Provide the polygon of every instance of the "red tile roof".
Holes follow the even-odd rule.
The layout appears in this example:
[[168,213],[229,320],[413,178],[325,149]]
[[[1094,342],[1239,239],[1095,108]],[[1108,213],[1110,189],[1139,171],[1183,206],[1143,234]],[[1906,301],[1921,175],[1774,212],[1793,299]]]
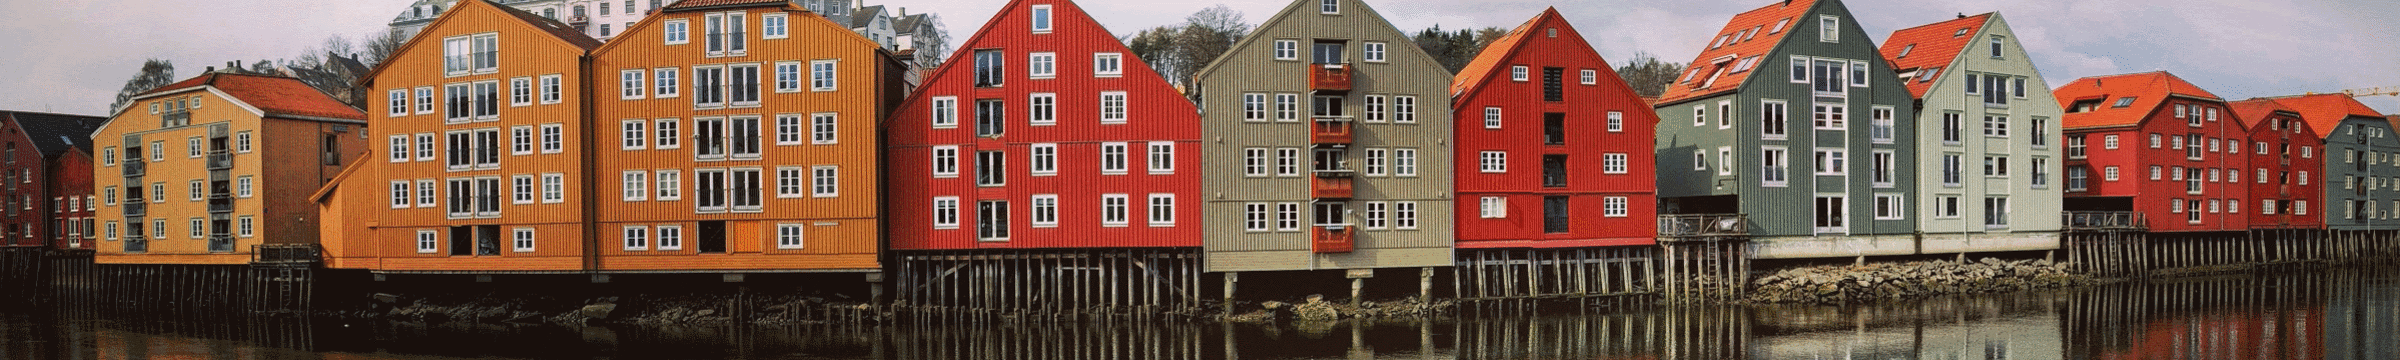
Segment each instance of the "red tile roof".
[[665,11],[678,11],[687,9],[729,6],[764,5],[775,4],[789,4],[788,0],[681,0],[665,7]]
[[[2220,101],[2221,98],[2181,79],[2167,71],[2092,77],[2079,79],[2052,91],[2061,106],[2071,112],[2064,115],[2061,124],[2067,129],[2135,125],[2146,119],[2169,96],[2185,96]],[[2099,100],[2100,104],[2092,112],[2073,112],[2073,104],[2083,100]],[[2115,104],[2127,96],[2135,99],[2129,106],[2119,107]]]
[[[1915,70],[1948,66],[1974,42],[1975,37],[1989,22],[1991,14],[1986,13],[1895,31],[1882,45],[1880,51],[1897,73],[1907,73]],[[1908,87],[1914,97],[1923,98],[1933,83],[1929,81],[1908,81]]]
[[1506,35],[1486,46],[1484,50],[1457,74],[1449,92],[1454,97],[1460,96],[1465,91],[1481,83],[1489,77],[1498,76],[1501,66],[1501,62],[1507,60],[1526,39],[1531,31],[1536,25],[1549,19],[1556,19],[1561,17],[1554,7],[1521,24]]
[[2253,99],[2226,103],[2228,109],[2239,123],[2246,128],[2255,127],[2264,120],[2272,116],[2278,111],[2289,112],[2295,115],[2300,114],[2297,110],[2269,99]]
[[[1734,72],[1729,69],[1712,84],[1707,78],[1719,69],[1737,66],[1745,59],[1761,56],[1772,51],[1799,21],[1798,17],[1807,13],[1816,4],[1816,0],[1793,0],[1786,2],[1779,2],[1736,15],[1723,29],[1708,39],[1715,48],[1703,50],[1687,67],[1687,72],[1700,71],[1688,83],[1680,81],[1687,75],[1677,74],[1677,82],[1668,85],[1660,97],[1660,103],[1670,103],[1732,91],[1740,86],[1749,74],[1755,73],[1755,68],[1766,64],[1752,64],[1753,68],[1746,71]],[[1733,35],[1732,44],[1715,44],[1728,35]]]
[[2258,99],[2253,100],[2272,100],[2297,112],[2316,131],[2319,138],[2325,138],[2338,128],[2341,122],[2351,117],[2383,118],[2380,112],[2358,101],[2352,95],[2337,93],[2333,94],[2318,94]]
[[362,111],[344,104],[294,78],[275,76],[223,73],[210,73],[147,91],[136,97],[173,92],[202,87],[212,87],[238,100],[271,115],[282,115],[357,120],[365,120],[366,116]]

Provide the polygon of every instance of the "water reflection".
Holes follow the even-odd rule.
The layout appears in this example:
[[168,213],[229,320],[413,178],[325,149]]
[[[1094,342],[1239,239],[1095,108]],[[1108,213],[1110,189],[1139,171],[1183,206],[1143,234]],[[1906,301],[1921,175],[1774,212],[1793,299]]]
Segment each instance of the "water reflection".
[[2120,284],[2059,291],[1948,298],[1862,306],[1697,306],[1608,311],[1555,306],[1541,311],[1470,311],[1445,319],[1259,324],[1194,324],[1121,321],[1074,323],[910,320],[870,325],[636,327],[390,322],[315,322],[284,318],[155,319],[75,311],[0,316],[0,359],[415,359],[486,358],[1117,359],[2122,359],[2155,358],[2301,359],[2400,359],[2400,272],[2343,271],[2271,276],[2238,276]]

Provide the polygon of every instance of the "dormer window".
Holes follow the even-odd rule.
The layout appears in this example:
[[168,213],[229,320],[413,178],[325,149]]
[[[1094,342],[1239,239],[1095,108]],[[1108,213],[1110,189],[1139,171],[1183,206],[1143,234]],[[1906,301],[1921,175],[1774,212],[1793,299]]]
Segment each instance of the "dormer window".
[[1321,14],[1340,14],[1340,0],[1321,0]]
[[1052,5],[1036,5],[1032,7],[1031,32],[1038,34],[1048,33],[1053,30],[1052,15]]

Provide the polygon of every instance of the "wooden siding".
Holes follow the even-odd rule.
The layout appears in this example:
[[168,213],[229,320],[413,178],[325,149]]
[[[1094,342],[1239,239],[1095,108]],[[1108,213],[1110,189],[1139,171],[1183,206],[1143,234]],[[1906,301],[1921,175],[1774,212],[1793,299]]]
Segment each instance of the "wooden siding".
[[[2243,123],[2251,125],[2242,139],[2247,142],[2235,156],[2247,157],[2248,166],[2235,169],[2231,182],[2248,185],[2246,196],[2233,201],[2243,202],[2240,213],[2247,213],[2249,227],[2259,229],[2322,229],[2329,223],[2329,219],[2344,219],[2348,212],[2342,205],[2327,204],[2328,188],[2340,189],[2345,179],[2327,172],[2328,168],[2347,164],[2337,161],[2345,155],[2328,147],[2312,126],[2293,112],[2274,111],[2260,119],[2243,119]],[[2302,215],[2285,208],[2270,214],[2262,209],[2265,199],[2276,199],[2279,207],[2290,207],[2293,201],[2305,201],[2314,207],[2325,203],[2328,211],[2310,211]],[[2294,156],[2285,161],[2279,149],[2285,146],[2318,149],[2315,157]],[[2260,155],[2256,147],[2260,143],[2268,144],[2270,152]],[[2306,173],[2313,178],[2303,184],[2296,177]],[[2269,176],[2261,182],[2256,171],[2265,170]],[[2289,125],[2277,126],[2272,122],[2281,122]],[[2229,109],[2224,116],[2235,116]]]
[[[963,55],[934,71],[923,89],[902,106],[886,130],[890,138],[891,234],[893,250],[929,250],[1146,247],[1200,247],[1202,226],[1239,226],[1239,222],[1214,222],[1200,215],[1204,199],[1199,190],[1201,173],[1239,168],[1207,169],[1201,161],[1200,120],[1196,107],[1071,0],[1017,0],[1005,7],[973,38],[958,47]],[[978,241],[976,206],[980,199],[1011,203],[1008,241]],[[994,150],[1007,153],[1006,186],[977,187],[975,153]],[[975,104],[980,100],[1001,100],[1007,110],[1004,136],[977,137]],[[978,51],[1001,51],[1007,62],[1002,87],[976,87],[974,53]],[[959,226],[940,229],[934,228],[932,202],[934,197],[959,197]],[[1125,226],[1103,226],[1100,207],[1103,194],[1124,194],[1128,200]],[[931,169],[932,146],[957,146],[958,176],[935,178]],[[1055,125],[1031,125],[1029,119],[1030,97],[1037,93],[1056,95]],[[1126,142],[1126,171],[1119,175],[1103,175],[1100,148],[1104,142]],[[1147,200],[1150,194],[1171,194],[1176,200],[1171,226],[1151,225]],[[1057,196],[1057,225],[1034,227],[1031,200],[1036,195]],[[1056,174],[1032,175],[1030,150],[1036,143],[1056,146]],[[1124,123],[1104,124],[1101,120],[1101,92],[1125,92]],[[1152,174],[1148,143],[1173,142],[1172,172]],[[1027,63],[1033,53],[1053,53],[1056,58],[1056,77],[1031,79]],[[932,127],[934,99],[955,99],[955,127]],[[1095,54],[1118,53],[1122,75],[1096,75]],[[1052,31],[1035,33],[1030,20],[1033,6],[1050,6]]]
[[[1908,79],[1900,81],[1921,86],[1930,82],[1917,115],[1917,147],[1923,149],[1919,158],[1901,162],[1902,169],[1918,169],[1923,175],[1915,186],[1918,194],[1906,202],[1915,208],[1905,210],[1928,233],[2002,234],[2016,232],[2048,232],[2060,230],[2061,195],[2064,188],[2062,110],[2018,38],[1999,13],[1988,15],[1978,29],[1948,64],[1940,65],[1935,79]],[[1981,76],[1996,76],[2024,79],[2024,97],[2009,96],[2005,105],[1987,105],[1981,93]],[[1985,198],[2008,199],[2006,226],[1995,229],[1986,225]],[[2005,157],[2012,172],[2006,177],[1988,177],[1981,174],[1982,158]],[[1946,155],[1959,155],[1963,166],[1959,184],[1946,184],[1941,177]],[[1984,135],[1984,116],[2006,116],[2009,133],[2004,136]],[[1943,132],[1946,113],[1961,117],[1959,142],[1946,141]],[[1944,197],[1958,197],[1957,216],[1937,216],[1937,202]],[[1995,36],[2004,39],[2001,56],[1991,56],[1987,40]],[[2046,185],[2032,184],[2037,172],[2045,177]],[[1938,28],[1939,36],[1949,36],[1950,28]],[[1967,81],[1968,74],[1978,75],[1978,84]],[[2034,159],[2042,160],[2043,168],[2036,169]],[[1936,56],[1919,49],[1918,56]],[[1969,87],[1977,87],[1976,94],[1969,94]]]
[[8,174],[0,179],[0,247],[31,246],[44,246],[51,223],[50,215],[54,207],[50,206],[49,172],[41,152],[28,137],[27,133],[18,123],[21,119],[5,114],[0,114],[0,129],[0,147],[4,147],[4,161],[0,161],[0,174]]
[[[88,229],[70,230],[60,230],[57,225],[62,224],[71,227],[94,219],[97,200],[93,178],[94,170],[93,156],[80,149],[69,149],[48,162],[45,169],[48,191],[55,198],[73,199],[66,201],[74,207],[53,213],[51,247],[63,249],[95,249],[98,241],[98,226],[95,221]],[[52,203],[52,208],[58,208],[58,204]]]
[[[837,24],[788,3],[768,6],[665,13],[646,18],[594,53],[592,78],[596,108],[590,140],[596,162],[591,174],[596,215],[598,270],[738,270],[875,269],[879,245],[880,176],[877,128],[897,99],[893,95],[900,64],[874,43]],[[698,210],[697,169],[760,169],[761,210],[703,213]],[[759,105],[700,108],[694,103],[699,65],[759,65]],[[694,138],[698,118],[758,116],[760,157],[701,160]],[[708,56],[703,16],[731,11],[747,16],[748,51],[740,55]],[[685,232],[683,249],[658,249],[655,238],[643,250],[624,247],[623,226],[681,225]],[[697,246],[702,221],[726,221],[729,256],[703,255]],[[811,195],[811,167],[834,166],[838,171],[836,195],[828,198]],[[835,90],[811,90],[811,61],[836,61]],[[803,225],[803,249],[777,250],[774,238],[777,224]],[[676,68],[682,89],[676,97],[654,97],[656,69]],[[680,172],[679,200],[659,200],[656,176],[661,169]],[[835,139],[830,145],[812,141],[812,116],[835,114]],[[762,39],[762,19],[774,13],[787,17],[788,39]],[[778,169],[797,169],[802,195],[778,196]],[[661,119],[679,123],[678,147],[658,148],[656,126]],[[669,45],[663,40],[667,20],[690,23],[690,43]],[[800,67],[799,89],[784,91],[777,88],[777,67],[780,63]],[[624,178],[625,171],[646,171],[642,200],[628,200]],[[642,71],[641,96],[625,97],[621,71]],[[627,148],[625,121],[644,121],[642,147]],[[779,135],[778,117],[795,117],[799,133]],[[793,136],[798,142],[778,142],[778,136]]]
[[[1663,213],[1711,213],[1736,212],[1749,215],[1751,235],[1764,237],[1914,234],[1917,222],[1907,219],[1878,220],[1874,215],[1874,196],[1880,194],[1916,198],[1916,189],[1897,185],[1918,183],[1923,171],[1894,170],[1892,187],[1873,186],[1868,179],[1872,173],[1871,153],[1880,150],[1893,152],[1896,162],[1905,163],[1917,157],[1917,122],[1897,120],[1916,118],[1912,94],[1894,80],[1893,72],[1857,21],[1838,0],[1823,0],[1797,18],[1779,44],[1765,54],[1736,91],[1725,95],[1658,104],[1658,181]],[[1846,107],[1847,130],[1815,130],[1811,121],[1816,98],[1809,84],[1790,82],[1792,56],[1868,62],[1869,87],[1844,86],[1847,96],[1838,98]],[[1820,193],[1845,197],[1847,231],[1822,234],[1815,232],[1815,199]],[[1769,145],[1787,148],[1788,185],[1768,188],[1762,180],[1761,150]],[[1788,137],[1783,140],[1763,140],[1761,110],[1767,101],[1785,102]],[[1813,151],[1818,148],[1846,150],[1846,176],[1814,176]],[[1878,106],[1891,108],[1895,119],[1893,141],[1887,144],[1871,141],[1871,115]],[[1684,205],[1685,197],[1735,195],[1735,209],[1706,209]],[[1820,22],[1815,20],[1826,14],[1841,19],[1837,42],[1822,42],[1818,37]],[[1733,153],[1730,171],[1720,172],[1719,152]],[[1706,168],[1694,168],[1693,153],[1707,152]],[[1706,107],[1706,119],[1694,125],[1694,107]]]
[[[209,87],[153,95],[132,103],[94,134],[96,145],[120,159],[94,169],[95,182],[102,190],[103,206],[94,214],[104,235],[97,249],[97,262],[128,264],[247,264],[252,246],[269,243],[312,244],[317,241],[313,226],[315,207],[305,202],[308,194],[341,170],[339,165],[323,164],[320,133],[332,133],[335,126],[348,129],[336,137],[351,156],[365,151],[354,133],[365,130],[359,123],[288,119],[268,116]],[[232,167],[226,172],[224,192],[237,192],[239,179],[248,178],[253,182],[251,197],[232,196],[232,213],[212,214],[208,208],[211,176],[206,164],[211,129],[222,127],[226,136],[225,151],[231,155]],[[128,253],[123,240],[104,237],[113,222],[122,237],[131,227],[121,202],[110,204],[108,192],[125,202],[133,187],[142,187],[148,202],[142,221],[165,220],[164,229],[146,225],[147,252]],[[161,115],[145,111],[155,102],[198,99],[204,106],[190,109],[190,125],[161,128]],[[221,216],[226,220],[225,234],[234,236],[232,251],[210,252],[207,237],[214,229],[200,230],[201,236],[191,236],[190,219],[209,221]],[[123,167],[131,160],[126,150],[137,137],[146,169],[138,184],[124,174]],[[252,134],[252,151],[239,151],[236,135]],[[238,225],[243,218],[254,222],[251,236],[241,236]],[[187,146],[192,139],[200,139],[204,148],[195,150]],[[148,188],[154,184],[163,185],[164,193],[150,194]],[[202,182],[202,194],[189,190],[194,181]]]
[[[2391,123],[2380,118],[2355,115],[2344,120],[2324,140],[2322,179],[2312,179],[2312,184],[2322,184],[2324,195],[2321,203],[2312,203],[2311,214],[2321,214],[2330,228],[2341,230],[2392,230],[2400,228],[2400,208],[2400,133],[2395,133]],[[2347,206],[2354,201],[2369,201],[2377,203],[2378,215],[2392,215],[2379,219],[2363,216],[2346,216]],[[2341,186],[2339,182],[2353,178],[2380,179],[2381,184],[2362,191],[2354,187]],[[2358,160],[2349,160],[2346,154],[2353,151],[2359,152]],[[2380,138],[2371,136],[2378,133],[2383,134]]]
[[[2145,212],[2151,232],[2243,231],[2248,229],[2248,216],[2223,213],[2203,213],[2199,224],[2191,223],[2185,210],[2191,209],[2190,201],[2201,200],[2200,211],[2207,211],[2206,200],[2247,199],[2249,187],[2243,184],[2218,181],[2201,183],[2201,194],[2189,194],[2185,182],[2175,180],[2175,169],[2201,168],[2200,176],[2207,176],[2207,169],[2247,169],[2249,157],[2218,152],[2204,152],[2202,160],[2189,160],[2186,151],[2174,146],[2175,136],[2199,135],[2204,138],[2224,139],[2229,138],[2248,139],[2249,135],[2220,100],[2174,95],[2148,111],[2139,123],[2130,127],[2086,128],[2064,130],[2070,141],[2080,134],[2086,143],[2088,158],[2067,160],[2068,173],[2079,167],[2086,169],[2088,188],[2084,191],[2069,191],[2063,195],[2070,199],[2082,197],[2131,198],[2132,208],[2119,210]],[[2220,119],[2213,121],[2203,121],[2201,126],[2193,127],[2174,113],[2177,105],[2218,109]],[[2148,180],[2148,166],[2160,165],[2165,173],[2161,180]],[[2121,145],[2116,149],[2106,149],[2105,137],[2118,134]],[[2112,166],[2120,169],[2119,181],[2106,181],[2105,170]],[[2148,147],[2148,134],[2160,134],[2162,143],[2158,148]],[[2177,200],[2187,202],[2180,211],[2171,206]],[[2137,94],[2144,97],[2169,95],[2161,92]],[[2112,98],[2132,94],[2114,94]]]
[[[1451,162],[1452,119],[1447,86],[1452,75],[1361,0],[1339,0],[1340,14],[1321,14],[1318,0],[1294,1],[1197,75],[1202,96],[1204,156],[1205,230],[1206,270],[1216,272],[1321,269],[1449,266],[1454,247]],[[1310,177],[1245,177],[1242,168],[1245,147],[1311,148],[1308,122],[1244,122],[1241,101],[1244,93],[1296,94],[1302,96],[1301,115],[1304,120],[1309,110],[1308,46],[1303,45],[1298,60],[1274,60],[1274,42],[1278,40],[1307,41],[1345,40],[1345,60],[1361,59],[1365,42],[1385,42],[1389,57],[1387,62],[1354,61],[1353,89],[1345,94],[1345,114],[1364,114],[1364,95],[1415,96],[1415,123],[1360,123],[1344,156],[1349,164],[1362,164],[1365,148],[1414,149],[1417,153],[1417,176],[1358,177],[1346,222],[1362,225],[1365,202],[1416,202],[1418,229],[1363,230],[1355,234],[1355,253],[1313,254],[1308,231],[1278,232],[1246,232],[1242,226],[1246,203],[1300,203],[1302,225],[1312,222]],[[1303,153],[1302,167],[1309,161]]]
[[[585,50],[485,2],[461,2],[394,54],[370,81],[368,113],[374,125],[367,136],[372,152],[361,165],[379,168],[347,179],[336,191],[365,193],[344,198],[344,221],[368,223],[361,234],[345,233],[343,253],[327,253],[328,258],[375,259],[380,261],[340,261],[329,266],[373,265],[365,269],[383,271],[462,271],[583,270],[584,227],[591,211],[585,207],[586,154],[589,132],[611,129],[587,124],[587,92]],[[502,198],[514,195],[508,190],[513,175],[535,176],[538,193],[540,174],[563,174],[563,201],[520,204],[502,199],[500,217],[451,219],[446,209],[451,193],[445,181],[478,177],[499,178]],[[452,257],[448,237],[453,226],[498,226],[505,232],[518,227],[537,227],[535,252],[514,252],[505,243],[499,255]],[[502,103],[494,119],[455,122],[444,121],[445,85],[496,80]],[[446,165],[449,151],[448,131],[499,130],[501,150],[497,169],[450,170]],[[496,71],[451,76],[445,72],[443,38],[496,33]],[[519,126],[537,129],[553,125],[562,128],[562,150],[521,155],[510,153],[511,129]],[[423,181],[431,181],[437,188],[437,204],[427,207],[392,208],[389,183],[396,180]],[[429,134],[438,142],[431,160],[392,161],[389,152],[389,136]],[[410,88],[409,105],[416,106],[413,90],[430,86],[436,100],[431,112],[420,114],[412,109],[402,116],[391,115],[388,91]],[[510,80],[523,77],[533,82],[532,106],[510,105]],[[415,234],[422,229],[439,233],[437,251],[422,254],[415,250]],[[560,77],[559,100],[553,104],[541,100],[540,79],[546,76]]]
[[[1465,71],[1488,71],[1479,83],[1465,84],[1453,110],[1457,149],[1452,157],[1458,191],[1456,232],[1460,248],[1505,247],[1561,247],[1646,245],[1654,243],[1656,226],[1655,164],[1648,141],[1655,138],[1657,115],[1562,16],[1547,10],[1513,32],[1519,39],[1512,48],[1487,47],[1485,57],[1501,57],[1488,68],[1470,68]],[[1567,196],[1568,231],[1553,233],[1545,230],[1547,196]],[[1545,187],[1545,156],[1567,156],[1565,187]],[[1486,174],[1478,167],[1482,151],[1501,151],[1507,154],[1506,172]],[[1545,68],[1560,69],[1561,102],[1545,100]],[[1546,143],[1546,119],[1551,113],[1564,118],[1563,142],[1553,146]],[[1506,210],[1501,218],[1480,217],[1483,197],[1505,198]],[[1613,174],[1604,172],[1604,154],[1624,155],[1626,172]],[[1604,200],[1610,197],[1626,198],[1626,213],[1620,216],[1604,215]],[[1483,121],[1487,107],[1502,109],[1502,127],[1489,129]],[[1512,66],[1527,66],[1527,81],[1514,81],[1510,75]],[[1622,117],[1621,130],[1612,131],[1606,126],[1610,112]],[[1581,71],[1594,71],[1594,83],[1582,83]],[[1472,79],[1470,74],[1461,73],[1457,79]]]

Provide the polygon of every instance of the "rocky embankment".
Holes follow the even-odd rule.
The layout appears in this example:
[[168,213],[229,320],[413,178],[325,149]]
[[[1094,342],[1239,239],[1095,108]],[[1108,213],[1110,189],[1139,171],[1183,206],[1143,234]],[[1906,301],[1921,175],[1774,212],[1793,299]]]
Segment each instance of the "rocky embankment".
[[1754,280],[1748,296],[1749,301],[1759,303],[1847,303],[1894,300],[1953,294],[1992,293],[2077,286],[2091,282],[2089,277],[2069,272],[2065,265],[2043,260],[2025,260],[2011,261],[1987,258],[1980,261],[1960,262],[1940,261],[1809,267],[1784,270]]
[[[1364,301],[1354,305],[1346,302],[1325,301],[1321,295],[1311,295],[1298,302],[1269,301],[1237,307],[1236,313],[1223,318],[1224,321],[1242,323],[1266,323],[1286,321],[1321,322],[1348,319],[1419,318],[1443,315],[1452,305],[1450,301],[1443,300],[1428,302],[1413,297],[1399,300],[1386,302]],[[1240,307],[1251,307],[1249,311],[1241,311]]]
[[498,323],[548,323],[562,325],[581,325],[610,323],[654,325],[748,323],[753,324],[798,324],[834,321],[873,322],[876,310],[865,305],[832,303],[823,298],[792,296],[765,296],[736,299],[730,296],[645,296],[625,297],[611,296],[577,300],[542,298],[508,298],[492,297],[469,299],[450,297],[416,298],[402,295],[376,294],[368,309],[340,312],[328,315],[355,318],[374,318],[401,321]]

